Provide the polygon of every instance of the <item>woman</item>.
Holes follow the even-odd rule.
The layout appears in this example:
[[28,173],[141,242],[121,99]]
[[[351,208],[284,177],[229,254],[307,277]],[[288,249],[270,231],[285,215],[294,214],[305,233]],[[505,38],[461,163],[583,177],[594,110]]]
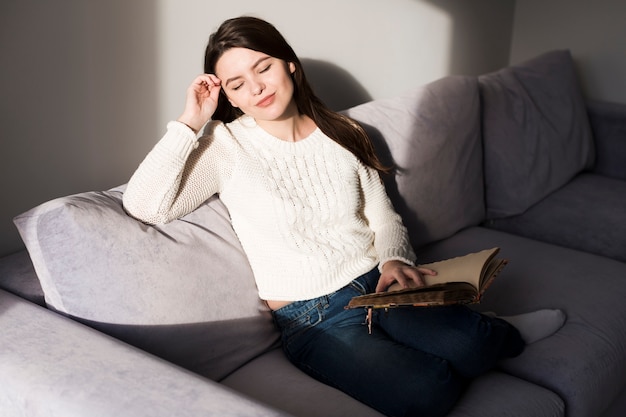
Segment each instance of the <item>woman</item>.
[[[374,332],[370,335],[364,325],[364,311],[343,309],[352,296],[384,290],[393,282],[423,284],[423,275],[437,272],[414,266],[415,257],[400,217],[393,209],[378,174],[385,171],[365,133],[354,121],[327,109],[313,93],[306,80],[301,63],[281,34],[270,24],[257,18],[243,17],[226,20],[210,38],[205,55],[205,73],[197,77],[188,88],[185,109],[133,175],[124,194],[124,205],[130,214],[148,223],[163,223],[188,214],[216,192],[228,208],[234,228],[249,259],[261,298],[267,302],[281,331],[284,351],[294,364],[317,379],[338,388],[386,414],[432,416],[447,414],[470,379],[492,368],[499,359],[518,355],[525,346],[519,331],[505,320],[478,314],[463,306],[420,309],[398,309],[372,317]],[[562,324],[562,315],[539,311],[542,324],[549,313],[553,323],[532,337],[545,337]]]

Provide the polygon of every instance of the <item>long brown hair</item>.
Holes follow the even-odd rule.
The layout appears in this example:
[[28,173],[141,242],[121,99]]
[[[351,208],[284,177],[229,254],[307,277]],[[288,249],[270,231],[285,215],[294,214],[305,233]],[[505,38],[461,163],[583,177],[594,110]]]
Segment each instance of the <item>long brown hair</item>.
[[[214,74],[216,63],[223,53],[232,48],[239,47],[261,52],[289,63],[293,63],[296,69],[292,77],[294,85],[294,98],[299,112],[313,119],[322,132],[342,146],[350,151],[364,164],[382,172],[388,172],[389,168],[384,166],[376,155],[374,148],[368,136],[361,126],[350,118],[330,110],[314,93],[307,80],[301,63],[293,50],[286,40],[274,26],[262,19],[246,16],[226,20],[210,37],[205,53],[204,72]],[[213,115],[213,119],[228,123],[242,115],[241,110],[232,106],[225,97],[220,97],[217,108]]]

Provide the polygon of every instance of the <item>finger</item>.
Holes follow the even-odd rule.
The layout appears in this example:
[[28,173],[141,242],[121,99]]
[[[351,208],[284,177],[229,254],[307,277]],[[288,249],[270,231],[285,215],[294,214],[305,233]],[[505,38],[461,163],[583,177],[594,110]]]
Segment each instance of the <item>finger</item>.
[[194,80],[190,86],[190,91],[202,92],[203,91],[211,92],[215,87],[221,87],[221,80],[213,75],[207,74],[202,74],[197,76]]
[[221,85],[221,79],[220,79],[216,76],[213,74],[206,74],[215,86],[216,85]]
[[194,80],[194,84],[197,85],[202,85],[206,87],[210,90],[214,87],[219,86],[221,86],[221,81],[219,78],[212,74],[201,74]]
[[200,74],[193,80],[192,85],[192,86],[201,85],[208,86],[206,85],[211,85],[214,83],[213,82],[210,77],[206,74]]
[[422,274],[418,268],[412,268],[407,270],[406,269],[405,273],[407,277],[410,282],[410,286],[416,286],[420,287],[425,285],[425,281],[422,275]]
[[391,284],[396,281],[392,278],[386,278],[385,276],[381,276],[378,281],[377,286],[375,291],[378,292],[382,292],[386,291]]
[[415,268],[422,274],[429,275],[437,275],[437,271],[434,270],[429,268],[419,267],[419,266]]
[[426,284],[426,283],[422,275],[418,274],[411,277],[414,284],[415,285],[419,287],[425,286]]
[[409,275],[403,274],[405,273],[400,273],[391,278],[388,282],[384,290],[388,290],[391,285],[398,284],[400,288],[405,289],[415,286],[411,283],[416,279],[420,278],[414,278]]
[[217,100],[222,89],[221,84],[215,84],[211,86],[209,90],[210,97],[215,100]]

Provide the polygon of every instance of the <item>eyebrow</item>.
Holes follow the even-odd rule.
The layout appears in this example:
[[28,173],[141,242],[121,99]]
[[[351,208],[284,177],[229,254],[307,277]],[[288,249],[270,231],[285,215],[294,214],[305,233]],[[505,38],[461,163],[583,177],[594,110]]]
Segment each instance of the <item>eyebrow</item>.
[[[270,56],[265,56],[263,57],[262,57],[255,62],[251,68],[255,68],[261,64],[263,61],[273,58]],[[243,77],[240,75],[227,79],[224,85],[226,86],[233,81]]]

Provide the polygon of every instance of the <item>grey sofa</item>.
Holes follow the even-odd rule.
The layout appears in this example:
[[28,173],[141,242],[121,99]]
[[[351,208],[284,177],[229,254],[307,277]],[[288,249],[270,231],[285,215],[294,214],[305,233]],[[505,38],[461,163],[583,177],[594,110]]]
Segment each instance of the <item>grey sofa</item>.
[[[476,308],[511,315],[542,308],[563,308],[568,322],[554,335],[528,346],[521,356],[502,362],[499,367],[474,381],[449,416],[532,416],[611,417],[626,414],[626,105],[586,102],[582,97],[569,51],[552,51],[529,61],[478,77],[456,76],[443,78],[395,98],[376,100],[345,111],[367,128],[382,158],[398,168],[384,180],[391,198],[404,219],[421,262],[433,261],[497,245],[510,262]],[[28,250],[0,259],[0,409],[3,416],[353,416],[380,416],[376,411],[301,373],[282,354],[269,312],[257,298],[252,275],[219,198],[213,198],[186,217],[156,228],[128,218],[120,205],[124,186],[107,191],[83,193],[50,201],[16,217],[15,222]]]

